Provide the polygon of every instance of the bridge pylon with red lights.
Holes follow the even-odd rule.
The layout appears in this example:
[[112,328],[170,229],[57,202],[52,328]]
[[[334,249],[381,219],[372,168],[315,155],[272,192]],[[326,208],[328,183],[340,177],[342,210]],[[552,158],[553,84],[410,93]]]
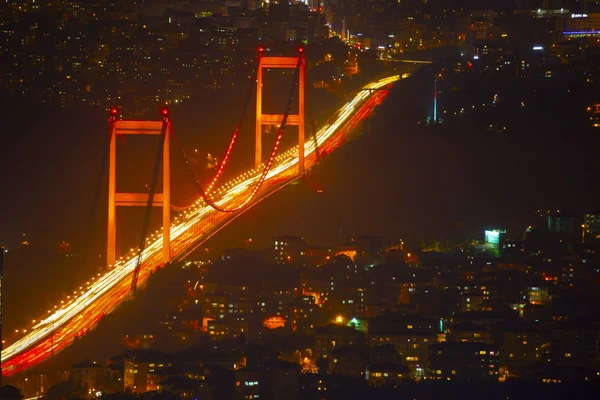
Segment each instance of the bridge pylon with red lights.
[[298,170],[299,174],[304,174],[305,169],[304,156],[305,128],[305,85],[306,63],[302,47],[298,48],[298,57],[282,57],[264,56],[264,47],[260,46],[258,48],[257,84],[256,97],[256,129],[255,152],[255,168],[259,169],[262,162],[262,129],[263,125],[276,125],[281,123],[283,116],[282,114],[263,114],[262,107],[263,69],[297,69],[299,56],[300,62],[298,74],[298,114],[289,114],[287,124],[298,126],[298,132],[299,140],[298,144],[299,154]]
[[161,110],[162,120],[153,121],[119,120],[119,110],[114,106],[110,111],[109,125],[110,133],[109,175],[108,196],[108,224],[107,247],[107,267],[112,270],[116,263],[116,206],[123,206],[128,207],[135,206],[148,206],[150,194],[146,193],[128,193],[116,191],[116,143],[118,135],[160,135],[164,136],[162,151],[163,188],[161,193],[154,194],[152,200],[152,206],[162,207],[163,227],[162,261],[167,264],[171,259],[170,248],[171,203],[170,172],[170,138],[172,128],[168,110],[165,106]]

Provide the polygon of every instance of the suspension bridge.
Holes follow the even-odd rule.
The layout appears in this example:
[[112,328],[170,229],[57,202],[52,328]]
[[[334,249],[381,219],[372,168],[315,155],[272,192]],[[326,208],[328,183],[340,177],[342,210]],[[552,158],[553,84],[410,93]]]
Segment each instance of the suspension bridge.
[[[241,120],[234,132],[214,175],[206,187],[201,187],[189,169],[200,194],[188,207],[174,207],[171,203],[171,165],[173,127],[168,108],[161,109],[162,119],[157,121],[131,121],[119,120],[117,107],[111,109],[109,121],[110,142],[107,259],[106,272],[95,275],[64,301],[50,309],[48,315],[32,325],[25,335],[6,347],[1,354],[3,376],[10,376],[34,366],[57,353],[95,327],[99,320],[132,295],[148,279],[152,272],[174,261],[182,260],[212,236],[262,200],[300,178],[322,158],[341,145],[351,131],[373,111],[387,96],[389,87],[401,77],[396,75],[377,80],[366,85],[346,101],[329,120],[313,133],[310,140],[304,141],[304,94],[306,61],[301,47],[296,57],[267,57],[260,46],[258,53],[258,63],[256,83],[256,142],[254,167],[227,182],[220,182],[234,148],[240,130]],[[152,182],[149,193],[117,193],[116,188],[116,140],[120,135],[156,135],[160,138]],[[128,254],[116,259],[116,207],[146,206],[146,216],[139,246]],[[262,110],[263,69],[288,68],[294,70],[293,82],[284,114],[264,114]],[[264,125],[278,125],[277,136],[268,158],[263,161],[261,140]],[[278,150],[287,125],[298,125],[298,145],[284,152]],[[148,231],[149,214],[152,207],[162,207],[163,228],[152,233]],[[290,114],[294,100],[298,102],[298,114]],[[162,168],[162,192],[157,191]]]

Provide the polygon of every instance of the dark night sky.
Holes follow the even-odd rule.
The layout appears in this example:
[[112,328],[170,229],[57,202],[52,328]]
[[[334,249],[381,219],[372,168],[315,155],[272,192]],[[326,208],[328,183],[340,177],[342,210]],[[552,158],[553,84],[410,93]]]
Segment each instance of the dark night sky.
[[[249,211],[207,244],[216,247],[237,247],[250,236],[258,246],[266,246],[272,237],[283,233],[304,236],[310,244],[337,244],[340,224],[345,237],[369,233],[395,239],[417,240],[425,236],[465,233],[456,229],[457,222],[464,222],[467,231],[477,233],[487,226],[511,226],[537,207],[559,207],[579,212],[598,207],[600,196],[598,185],[592,183],[598,172],[596,157],[600,142],[598,132],[582,128],[567,116],[541,108],[514,124],[515,128],[503,134],[477,129],[467,122],[455,124],[436,130],[415,128],[415,115],[424,115],[428,97],[422,81],[415,79],[400,84],[368,122],[372,129],[334,152],[322,163],[320,173],[325,192],[319,195],[304,184],[290,186]],[[103,191],[95,224],[89,224],[96,183],[106,139],[106,117],[103,112],[72,113],[14,104],[14,109],[5,115],[4,145],[0,163],[3,185],[0,213],[0,241],[12,247],[24,231],[34,245],[54,252],[60,240],[68,240],[81,249],[93,233],[95,247],[99,248],[104,237],[105,195]],[[39,309],[28,300],[50,301],[94,270],[99,265],[50,262],[44,259],[14,264],[7,256],[6,275],[8,325],[16,320],[37,318]],[[241,99],[219,100],[212,97],[172,110],[177,138],[184,147],[221,153],[238,118]],[[233,165],[248,165],[252,152],[251,131],[245,130]],[[128,247],[136,243],[141,228],[138,220],[123,218],[123,227],[129,237]],[[132,142],[122,147],[133,163],[148,160]],[[150,177],[151,161],[144,171]]]

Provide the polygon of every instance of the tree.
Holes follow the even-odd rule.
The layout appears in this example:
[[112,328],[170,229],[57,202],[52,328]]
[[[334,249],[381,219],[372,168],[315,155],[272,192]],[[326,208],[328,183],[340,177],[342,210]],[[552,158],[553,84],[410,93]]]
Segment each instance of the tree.
[[0,399],[5,400],[22,400],[24,397],[19,389],[13,386],[9,385],[6,385],[1,388],[0,389]]
[[52,386],[48,389],[47,396],[48,400],[65,400],[71,397],[72,391],[72,386],[70,381],[64,381],[56,384]]

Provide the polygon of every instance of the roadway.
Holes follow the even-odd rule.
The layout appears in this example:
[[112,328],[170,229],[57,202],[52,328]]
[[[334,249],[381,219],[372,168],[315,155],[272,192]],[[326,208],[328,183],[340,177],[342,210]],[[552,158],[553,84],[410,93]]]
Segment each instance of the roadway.
[[[117,262],[115,268],[103,274],[98,274],[76,290],[59,304],[48,310],[48,315],[29,329],[27,334],[2,350],[3,376],[10,376],[33,366],[52,356],[95,327],[100,319],[129,297],[132,273],[137,261],[137,252],[132,252]],[[298,146],[291,149],[277,156],[263,184],[254,200],[240,212],[225,213],[214,210],[200,199],[195,204],[175,218],[170,229],[172,260],[181,260],[247,209],[300,177],[297,173],[298,167]],[[387,90],[372,90],[386,87],[399,80],[400,76],[395,75],[369,84],[347,101],[317,133],[317,146],[322,158],[342,144],[352,129],[369,115],[374,108],[387,96]],[[244,204],[260,178],[261,169],[252,169],[212,191],[211,194],[221,208],[234,208]],[[142,286],[155,270],[163,266],[161,261],[162,235],[159,230],[147,237],[147,245],[142,257],[143,262],[137,285]],[[311,139],[305,143],[305,161],[307,169],[316,164],[315,141]]]

